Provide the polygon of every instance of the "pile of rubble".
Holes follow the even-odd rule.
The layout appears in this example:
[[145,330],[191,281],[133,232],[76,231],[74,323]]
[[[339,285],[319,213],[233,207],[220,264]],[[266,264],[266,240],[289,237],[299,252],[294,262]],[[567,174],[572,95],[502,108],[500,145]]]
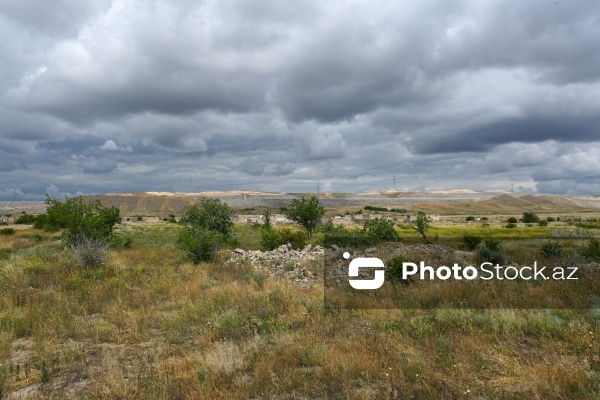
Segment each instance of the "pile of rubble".
[[306,283],[317,278],[322,268],[324,253],[324,249],[320,246],[307,245],[301,250],[294,249],[290,244],[285,244],[271,251],[267,251],[234,249],[234,257],[229,261],[236,260],[246,260],[253,266],[258,269],[263,269],[267,270],[276,276],[284,276],[298,283]]
[[[246,261],[255,268],[268,271],[275,276],[284,277],[301,284],[306,284],[322,276],[325,257],[325,249],[320,246],[307,245],[301,250],[294,249],[291,244],[285,244],[271,251],[245,250],[238,248],[231,252],[231,257],[228,262],[235,262]],[[369,248],[362,251],[354,251],[333,245],[327,255],[327,267],[328,275],[333,275],[335,280],[347,279],[348,265],[349,261],[341,256],[345,251],[350,250],[351,258],[362,257],[380,257],[385,260],[395,256],[402,255],[408,259],[423,260],[441,259],[448,260],[454,256],[454,250],[446,246],[418,244],[414,245],[404,245],[399,243],[394,246],[393,250],[384,250],[384,255],[379,248]]]

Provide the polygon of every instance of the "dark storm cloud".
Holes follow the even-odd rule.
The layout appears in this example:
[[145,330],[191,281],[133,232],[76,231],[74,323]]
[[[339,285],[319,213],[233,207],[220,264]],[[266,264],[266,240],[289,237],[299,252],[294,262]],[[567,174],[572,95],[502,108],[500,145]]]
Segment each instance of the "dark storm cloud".
[[84,2],[65,0],[48,3],[6,0],[0,4],[0,35],[5,39],[0,49],[0,166],[0,196],[5,198],[17,188],[25,199],[48,190],[58,193],[161,190],[190,190],[190,177],[194,189],[315,190],[318,178],[324,190],[354,191],[391,188],[393,175],[401,189],[422,190],[470,187],[476,189],[522,187],[522,191],[583,192],[600,191],[595,172],[600,168],[600,113],[600,57],[596,47],[600,31],[600,9],[596,2],[494,1],[421,1],[389,2],[247,1],[103,0]]
[[413,137],[410,147],[416,152],[422,154],[462,152],[480,152],[489,151],[498,144],[517,142],[530,143],[548,140],[569,141],[580,141],[584,142],[597,140],[600,134],[600,114],[596,117],[583,117],[577,118],[570,116],[561,118],[557,117],[524,117],[512,119],[507,118],[502,120],[453,132],[449,131],[434,135],[419,137]]

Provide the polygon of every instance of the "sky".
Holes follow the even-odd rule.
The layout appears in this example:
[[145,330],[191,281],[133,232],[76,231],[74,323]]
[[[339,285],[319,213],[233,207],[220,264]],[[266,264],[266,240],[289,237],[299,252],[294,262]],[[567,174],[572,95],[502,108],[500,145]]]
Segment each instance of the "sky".
[[391,189],[417,191],[460,189],[487,190],[500,189],[531,193],[600,194],[600,4],[596,1],[484,1],[218,0],[55,0],[1,0],[0,13],[0,200],[28,200],[108,192],[248,190],[286,192],[316,191],[318,183],[322,192],[356,192]]

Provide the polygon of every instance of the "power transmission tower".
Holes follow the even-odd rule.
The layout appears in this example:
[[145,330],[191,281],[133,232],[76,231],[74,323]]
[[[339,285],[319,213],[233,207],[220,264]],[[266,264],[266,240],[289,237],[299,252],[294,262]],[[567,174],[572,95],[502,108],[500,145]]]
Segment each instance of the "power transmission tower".
[[320,182],[318,179],[317,184],[317,197],[321,196],[320,195]]
[[16,189],[12,189],[12,201],[15,202],[18,195],[17,191]]
[[394,174],[393,179],[393,190],[396,191],[396,178]]

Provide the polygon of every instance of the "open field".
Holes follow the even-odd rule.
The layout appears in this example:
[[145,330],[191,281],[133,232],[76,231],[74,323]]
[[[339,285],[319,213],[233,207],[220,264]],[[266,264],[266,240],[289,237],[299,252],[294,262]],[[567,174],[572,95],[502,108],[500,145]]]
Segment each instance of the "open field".
[[[214,262],[195,265],[186,262],[174,245],[180,226],[168,223],[139,223],[131,221],[121,225],[119,233],[133,242],[131,248],[114,248],[104,266],[86,270],[58,241],[59,232],[50,234],[24,225],[12,235],[0,235],[0,391],[9,398],[188,399],[249,398],[259,399],[344,398],[587,399],[600,397],[600,309],[506,309],[502,310],[468,309],[344,310],[323,307],[323,280],[314,278],[307,286],[253,267],[242,259],[227,263],[232,254],[225,252]],[[433,224],[428,233],[432,244],[458,247],[455,239],[468,231],[484,237],[501,239],[508,255],[518,261],[541,257],[539,249],[551,230],[577,231],[573,223],[555,222],[546,227],[520,225],[514,229],[506,229],[503,222],[466,222],[463,218]],[[240,223],[234,229],[237,245],[247,250],[260,248],[260,230]],[[420,243],[417,233],[406,223],[396,228],[406,243]],[[527,246],[510,242],[510,237],[527,238]],[[323,265],[317,262],[306,267],[317,275]],[[552,213],[543,203],[536,211]],[[314,234],[313,244],[323,239],[322,234]],[[463,250],[462,257],[473,257]]]

